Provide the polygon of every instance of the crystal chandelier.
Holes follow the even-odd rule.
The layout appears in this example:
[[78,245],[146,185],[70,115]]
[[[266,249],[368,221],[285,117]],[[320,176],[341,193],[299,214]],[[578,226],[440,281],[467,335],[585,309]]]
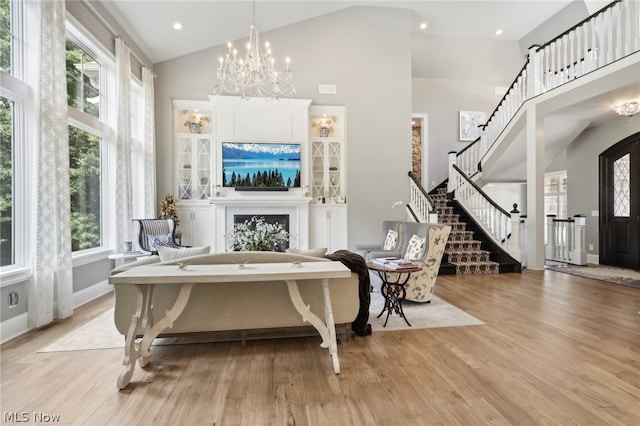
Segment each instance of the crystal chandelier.
[[258,29],[255,23],[255,0],[253,0],[253,23],[250,28],[249,40],[247,44],[247,51],[243,58],[239,56],[237,51],[229,41],[227,45],[228,51],[225,57],[220,57],[217,72],[218,82],[213,90],[216,95],[227,94],[240,96],[244,99],[251,97],[276,98],[282,96],[289,97],[295,95],[295,88],[291,83],[292,73],[289,67],[290,60],[287,56],[285,68],[279,71],[275,65],[275,60],[271,55],[270,43],[265,43],[265,51],[262,50]]
[[636,114],[640,113],[640,103],[636,101],[626,102],[621,104],[617,104],[613,106],[614,111],[619,115],[624,116],[630,118]]

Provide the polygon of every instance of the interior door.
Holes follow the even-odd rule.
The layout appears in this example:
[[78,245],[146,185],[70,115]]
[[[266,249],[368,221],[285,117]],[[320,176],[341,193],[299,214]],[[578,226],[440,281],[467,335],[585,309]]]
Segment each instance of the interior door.
[[640,270],[640,132],[613,146],[600,155],[600,263],[602,264]]

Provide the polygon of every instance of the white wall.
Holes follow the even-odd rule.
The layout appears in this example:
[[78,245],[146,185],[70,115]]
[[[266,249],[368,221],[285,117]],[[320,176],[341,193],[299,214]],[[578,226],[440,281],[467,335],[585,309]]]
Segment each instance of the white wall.
[[[406,174],[411,168],[411,38],[410,34],[411,16],[407,11],[382,8],[354,7],[260,35],[263,41],[270,41],[276,58],[291,57],[297,97],[312,99],[314,104],[327,105],[345,105],[347,117],[347,188],[349,249],[357,243],[374,242],[378,240],[381,221],[385,219],[400,219],[403,213],[391,208],[395,200],[408,200],[409,187]],[[215,72],[218,57],[227,49],[223,45],[154,65],[156,77],[156,135],[157,141],[158,199],[172,191],[172,99],[197,99],[206,100],[215,85]],[[318,84],[337,84],[337,95],[317,95]],[[233,43],[240,47],[246,40]]]

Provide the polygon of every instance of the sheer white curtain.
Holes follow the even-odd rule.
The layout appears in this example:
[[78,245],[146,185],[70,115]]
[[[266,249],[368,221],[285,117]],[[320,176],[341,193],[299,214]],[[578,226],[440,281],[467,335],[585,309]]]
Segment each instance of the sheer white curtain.
[[131,119],[131,73],[130,48],[120,39],[116,39],[116,64],[117,116],[116,139],[116,183],[115,188],[116,204],[115,208],[116,250],[120,251],[123,246],[123,241],[133,241],[132,222],[133,217],[132,188]]
[[36,84],[36,99],[35,112],[38,129],[34,134],[33,177],[34,191],[30,237],[32,275],[29,283],[28,318],[30,327],[39,327],[49,323],[56,317],[65,318],[73,314],[73,293],[71,247],[68,124],[65,54],[66,50],[65,17],[65,2],[61,0],[38,2],[40,18],[39,62],[38,66],[39,80]]
[[142,76],[144,103],[144,125],[143,144],[144,166],[144,217],[149,218],[157,217],[156,202],[156,191],[155,144],[154,83],[155,76],[148,68],[143,67],[142,72]]

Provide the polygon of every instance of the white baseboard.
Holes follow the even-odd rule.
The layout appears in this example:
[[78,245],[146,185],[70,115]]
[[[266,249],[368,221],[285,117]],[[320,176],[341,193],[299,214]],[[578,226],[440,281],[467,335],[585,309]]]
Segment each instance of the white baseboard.
[[107,280],[104,280],[85,289],[79,291],[73,294],[73,304],[74,308],[81,306],[103,295],[113,291],[113,286],[109,285]]
[[26,312],[16,316],[4,321],[0,322],[0,343],[4,343],[29,331],[30,329],[28,326],[28,315]]
[[599,264],[599,255],[597,254],[587,254],[586,259],[588,264]]
[[[4,343],[31,330],[28,325],[28,315],[26,312],[7,320],[0,322],[0,343]],[[113,291],[113,287],[109,285],[107,280],[103,281],[73,294],[73,304],[74,308],[81,306],[103,295]]]

